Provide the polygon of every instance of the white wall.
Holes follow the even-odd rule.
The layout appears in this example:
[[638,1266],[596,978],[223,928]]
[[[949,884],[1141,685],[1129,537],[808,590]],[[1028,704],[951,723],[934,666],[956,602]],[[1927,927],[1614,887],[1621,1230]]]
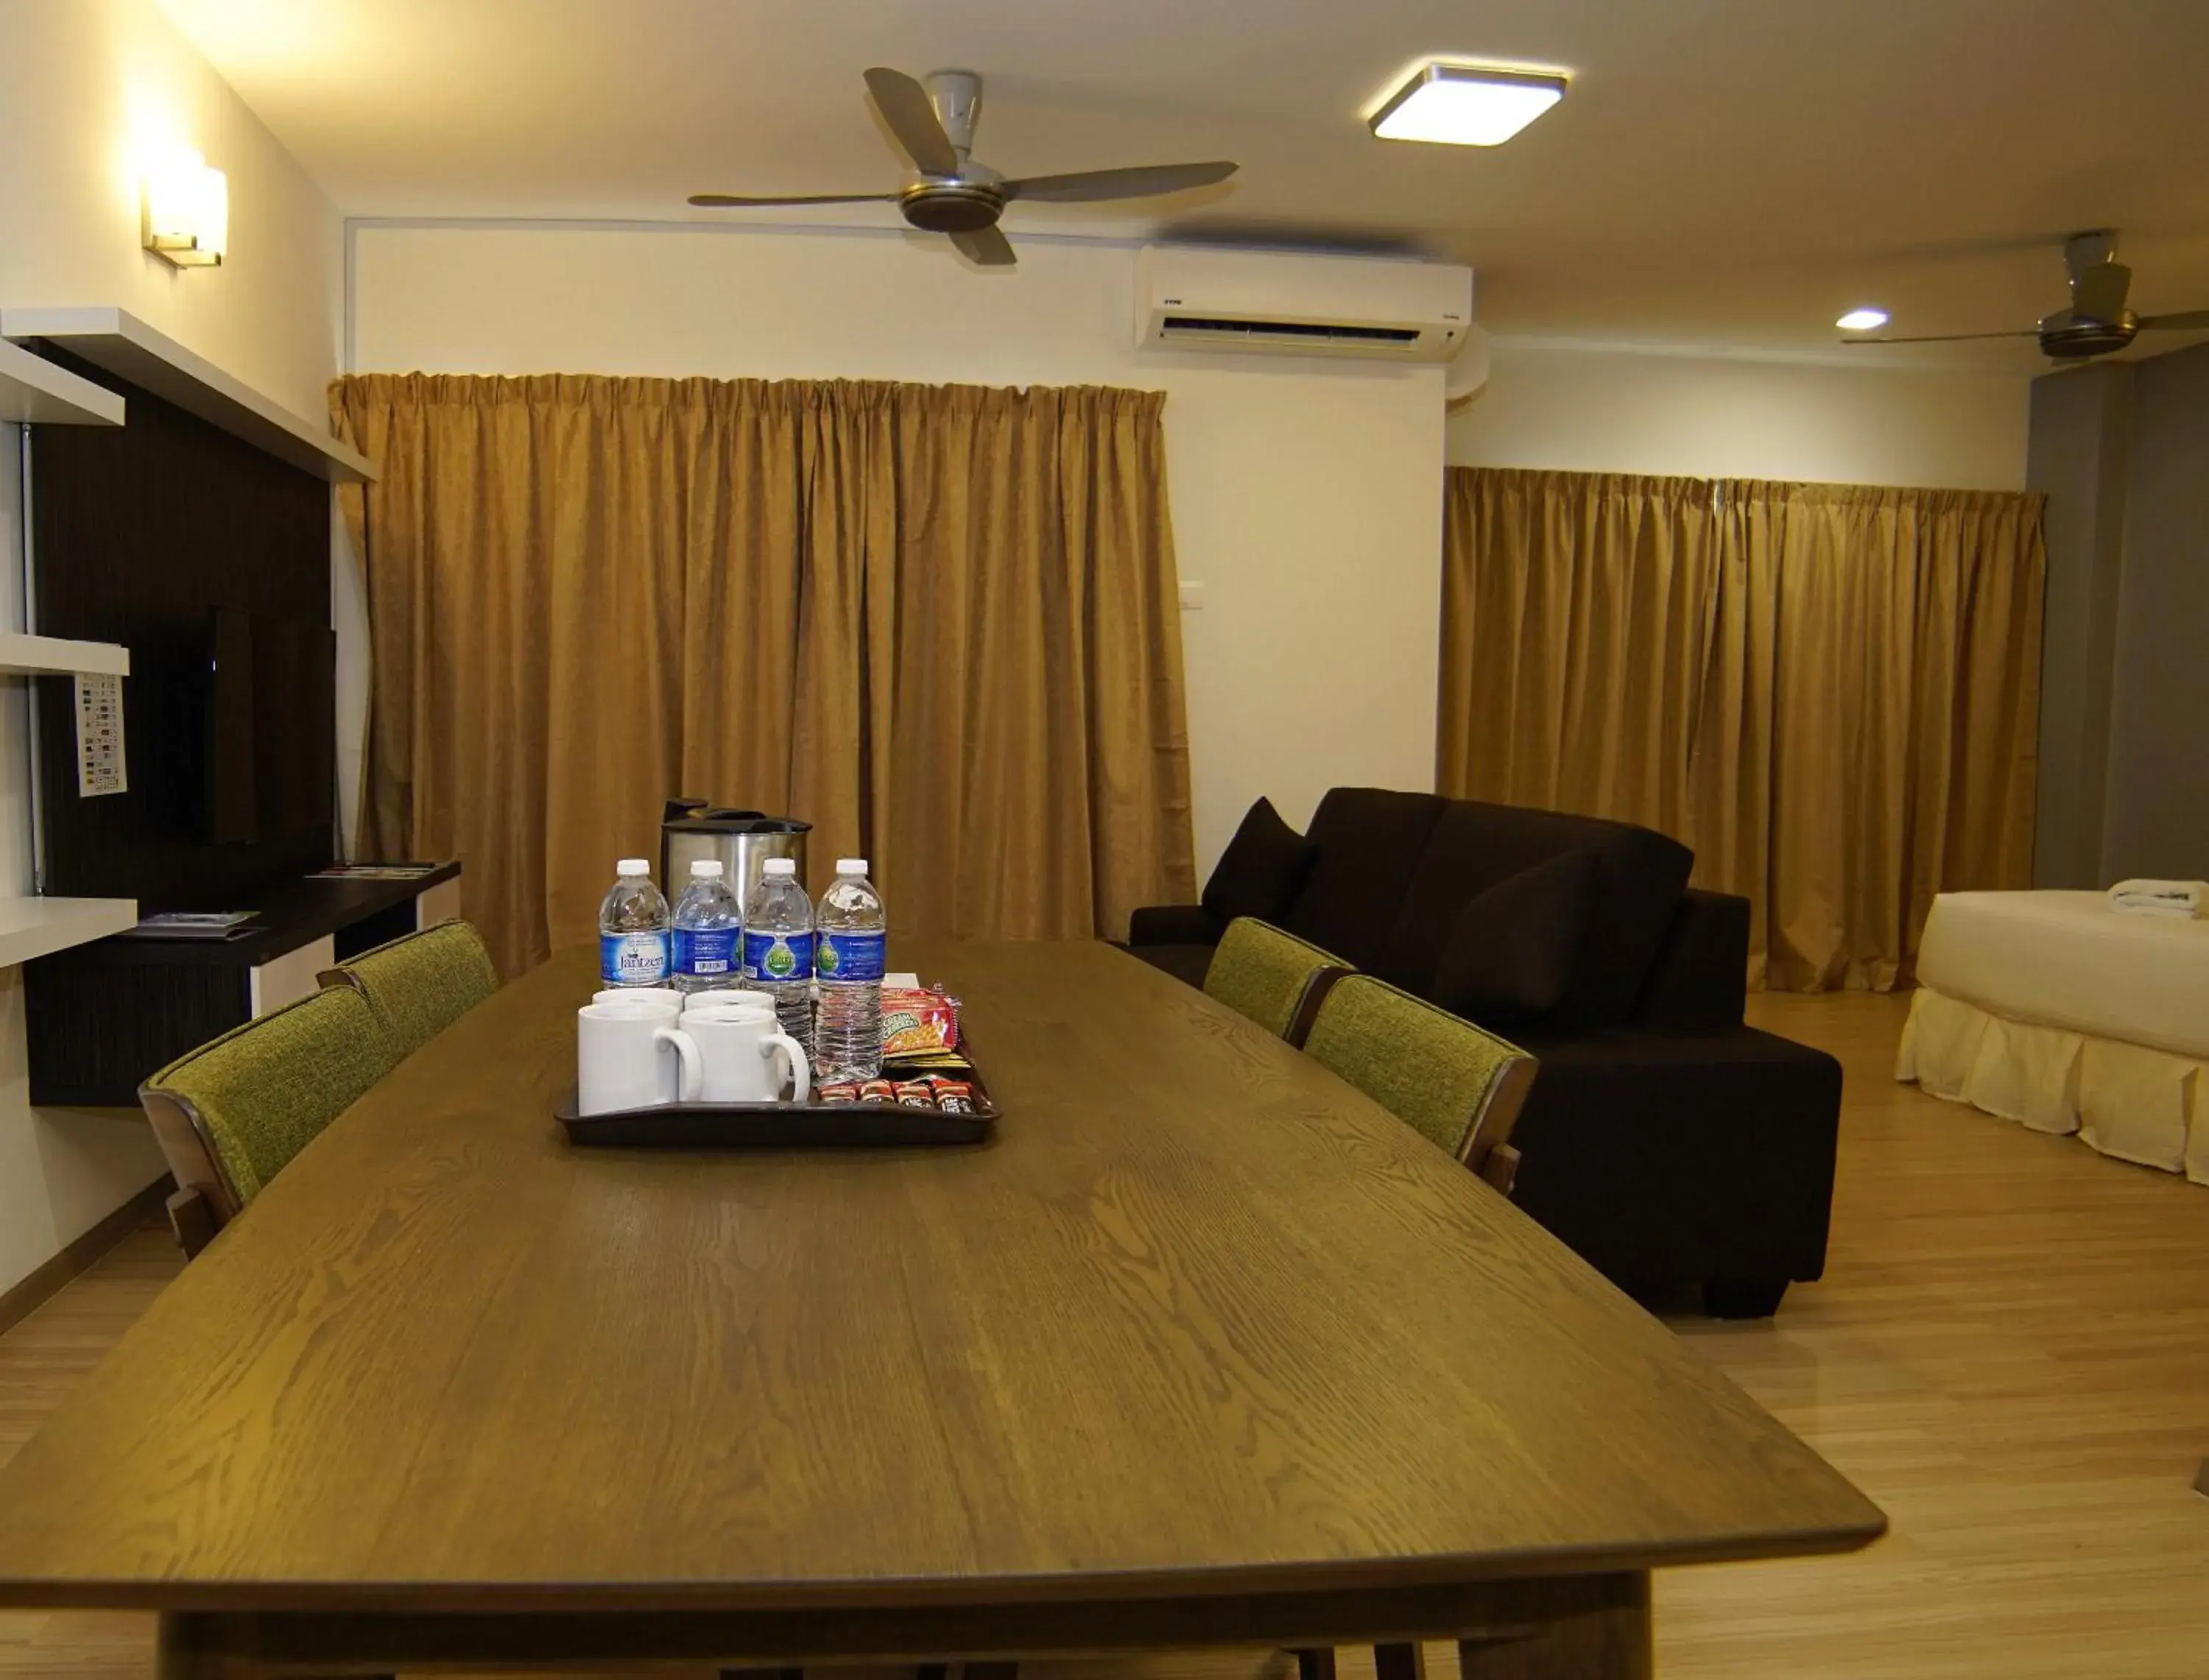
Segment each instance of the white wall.
[[[341,314],[342,225],[319,190],[159,11],[153,0],[0,0],[0,306],[118,304],[304,415],[324,413],[323,388],[334,369]],[[144,1123],[126,1111],[33,1111],[27,1103],[21,970],[0,970],[0,1292],[9,1287],[161,1174],[161,1159]],[[136,160],[150,142],[190,144],[230,178],[230,260],[220,270],[179,273],[141,250]],[[26,683],[0,678],[0,894],[26,892],[31,884]],[[22,600],[16,428],[0,427],[0,624],[21,625]]]
[[1171,496],[1181,579],[1203,586],[1203,610],[1183,614],[1200,878],[1254,798],[1267,794],[1297,824],[1330,785],[1432,786],[1442,429],[1439,371],[1309,359],[1136,353],[1133,346],[1134,250],[1106,242],[1026,238],[1017,270],[979,272],[965,266],[940,242],[896,232],[364,225],[354,228],[351,364],[356,370],[864,378],[1002,385],[1103,383],[1165,389]]
[[1474,400],[1449,416],[1447,456],[1452,464],[1999,490],[2024,488],[2030,379],[2021,375],[1935,372],[1670,355],[1543,345],[1501,338],[1493,342],[1490,382]]

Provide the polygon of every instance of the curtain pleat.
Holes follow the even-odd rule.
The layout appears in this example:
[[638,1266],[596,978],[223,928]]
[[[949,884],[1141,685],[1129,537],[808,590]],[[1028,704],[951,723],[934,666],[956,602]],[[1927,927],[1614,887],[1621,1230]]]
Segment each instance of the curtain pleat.
[[2030,880],[2043,552],[2037,495],[1452,469],[1446,533],[1440,784],[1447,791],[1609,816],[1674,833],[1697,851],[1696,883],[1752,900],[1751,982],[1797,990],[1907,985],[1931,898],[1943,889],[2021,887]]
[[899,933],[1029,937],[1118,933],[1136,906],[1195,896],[1179,622],[1165,476],[1161,394],[1098,388],[1006,390],[862,383],[423,376],[348,376],[331,390],[339,431],[379,462],[379,481],[343,498],[365,578],[373,664],[359,846],[364,856],[459,856],[468,908],[509,974],[589,932],[615,858],[654,854],[660,801],[683,792],[811,820],[815,870],[855,850],[870,857]]

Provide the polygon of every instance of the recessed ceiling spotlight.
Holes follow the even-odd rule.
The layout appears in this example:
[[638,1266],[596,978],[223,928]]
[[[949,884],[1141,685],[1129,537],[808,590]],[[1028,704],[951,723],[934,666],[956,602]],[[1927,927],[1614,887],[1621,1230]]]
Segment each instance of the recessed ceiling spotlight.
[[1839,328],[1847,331],[1869,331],[1887,325],[1890,317],[1886,310],[1875,307],[1865,306],[1852,310],[1839,317],[1834,324]]
[[1381,139],[1492,147],[1508,140],[1561,99],[1568,84],[1563,75],[1428,61],[1390,95],[1369,120],[1372,133]]

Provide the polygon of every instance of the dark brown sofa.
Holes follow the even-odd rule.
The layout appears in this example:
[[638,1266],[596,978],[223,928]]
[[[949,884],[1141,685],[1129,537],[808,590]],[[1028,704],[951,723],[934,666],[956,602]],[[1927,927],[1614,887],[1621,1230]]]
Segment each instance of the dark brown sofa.
[[[1514,1138],[1522,1154],[1517,1203],[1622,1286],[1648,1298],[1695,1285],[1710,1311],[1734,1317],[1772,1313],[1790,1282],[1821,1274],[1827,1233],[1842,1081],[1833,1057],[1743,1024],[1749,907],[1744,899],[1689,889],[1690,851],[1654,831],[1575,816],[1385,790],[1335,788],[1323,798],[1305,838],[1313,847],[1271,920],[1381,978],[1450,1008],[1451,943],[1469,902],[1508,907],[1520,882],[1539,892],[1537,870],[1571,853],[1580,915],[1534,919],[1514,955],[1562,976],[1562,992],[1538,1015],[1520,1009],[1461,1012],[1522,1045],[1538,1057],[1541,1069]],[[1192,905],[1136,911],[1129,943],[1135,954],[1198,985],[1225,918]]]

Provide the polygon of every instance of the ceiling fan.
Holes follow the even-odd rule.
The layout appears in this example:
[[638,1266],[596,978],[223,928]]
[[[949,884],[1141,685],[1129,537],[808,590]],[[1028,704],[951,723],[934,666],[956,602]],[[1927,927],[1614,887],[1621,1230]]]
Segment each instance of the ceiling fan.
[[1236,173],[1237,163],[1219,161],[1123,168],[1009,179],[971,158],[970,149],[981,103],[981,78],[963,69],[936,71],[923,81],[893,69],[869,68],[864,75],[876,107],[918,172],[916,178],[895,192],[761,197],[704,193],[691,196],[688,202],[697,207],[743,208],[833,203],[894,202],[912,226],[947,234],[963,254],[984,267],[1014,264],[1015,254],[997,223],[1006,204],[1017,199],[1056,202],[1098,202],[1158,196],[1215,184]]
[[2057,360],[2082,360],[2122,350],[2143,330],[2209,329],[2209,309],[2140,317],[2124,305],[2132,276],[2130,268],[2116,261],[2117,231],[2098,230],[2074,234],[2064,241],[2064,259],[2070,280],[2071,305],[2044,316],[2031,328],[1987,333],[1874,338],[1851,336],[1842,341],[1852,344],[1902,344],[2037,336],[2043,353]]

